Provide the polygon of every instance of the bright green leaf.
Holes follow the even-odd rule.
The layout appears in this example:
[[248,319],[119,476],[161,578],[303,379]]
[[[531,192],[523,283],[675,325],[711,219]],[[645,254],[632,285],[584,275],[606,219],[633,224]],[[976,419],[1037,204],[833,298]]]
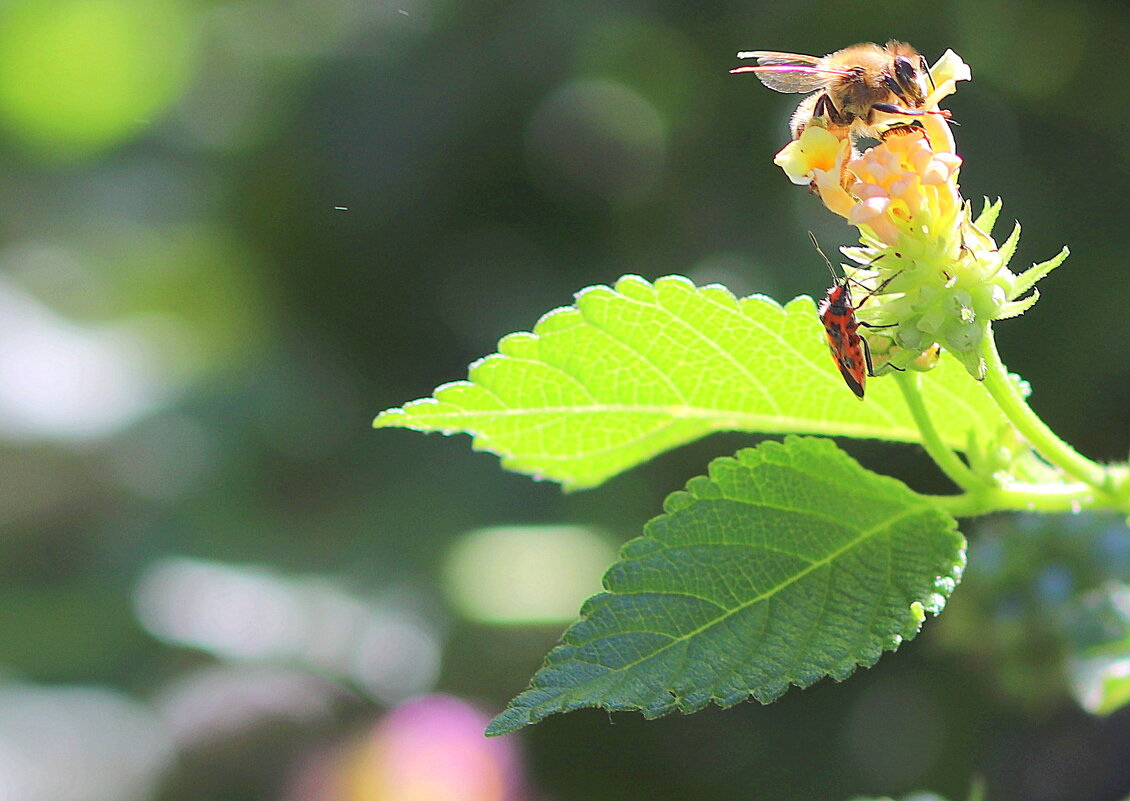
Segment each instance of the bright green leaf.
[[999,214],[1003,207],[1003,202],[999,197],[995,201],[991,201],[985,196],[983,200],[982,210],[973,223],[985,233],[991,235],[993,229],[998,218]]
[[1020,222],[1014,222],[1014,226],[1010,234],[1004,242],[998,247],[998,257],[999,263],[1003,266],[1007,266],[1013,257],[1018,246],[1021,230]]
[[[577,294],[576,306],[557,309],[542,317],[532,333],[515,333],[501,340],[498,352],[471,365],[469,379],[440,386],[433,396],[379,414],[374,426],[473,434],[475,448],[500,454],[506,468],[557,481],[572,489],[592,486],[663,452],[718,431],[816,434],[917,442],[921,435],[892,380],[874,379],[868,383],[866,400],[859,402],[843,382],[830,356],[812,298],[801,296],[783,307],[763,295],[739,300],[719,285],[696,287],[684,277],[666,277],[652,284],[637,276],[625,276],[613,288],[595,285]],[[1002,418],[988,394],[947,355],[937,369],[923,376],[923,392],[939,433],[950,447],[964,451],[974,435],[988,441]]]
[[727,707],[751,697],[767,704],[793,685],[805,687],[827,675],[840,680],[916,634],[926,612],[937,613],[959,579],[964,563],[964,541],[952,518],[896,480],[866,471],[828,440],[790,437],[783,443],[769,442],[712,463],[709,477],[699,477],[668,498],[664,514],[648,523],[643,536],[628,543],[603,580],[607,591],[591,598],[529,685],[491,724],[487,734],[503,734],[556,713],[587,707],[641,711],[648,719],[677,710],[688,714],[712,703]]
[[1058,254],[1050,259],[1034,265],[1017,276],[1011,288],[1011,297],[1015,299],[1027,291],[1038,281],[1050,273],[1054,269],[1062,264],[1071,252],[1065,245]]

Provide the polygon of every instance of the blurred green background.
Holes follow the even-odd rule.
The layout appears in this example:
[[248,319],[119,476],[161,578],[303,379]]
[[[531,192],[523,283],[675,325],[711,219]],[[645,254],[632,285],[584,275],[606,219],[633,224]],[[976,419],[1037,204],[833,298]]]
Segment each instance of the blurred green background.
[[[0,566],[0,800],[246,799],[377,801],[836,799],[928,789],[962,799],[979,776],[993,801],[1115,801],[1130,794],[1130,715],[1092,716],[1069,670],[1073,624],[1063,603],[1130,581],[1130,546],[1121,520],[969,521],[974,544],[966,583],[918,639],[841,686],[826,681],[766,708],[753,704],[645,724],[636,715],[568,714],[506,740],[482,740],[481,727],[527,680],[623,543],[711,458],[757,441],[749,436],[714,436],[582,494],[502,472],[494,456],[471,453],[468,440],[368,429],[372,415],[465,376],[467,364],[591,283],[677,273],[779,298],[822,293],[828,279],[804,232],[813,229],[827,249],[850,242],[850,230],[772,166],[797,98],[769,92],[751,77],[727,75],[738,49],[765,48],[821,54],[858,41],[909,40],[933,61],[951,47],[971,65],[974,77],[952,100],[966,197],[1004,197],[1000,239],[1014,217],[1026,226],[1015,267],[1073,249],[1031,313],[997,327],[1005,361],[1034,384],[1033,405],[1061,435],[1095,460],[1124,460],[1130,443],[1130,318],[1124,271],[1130,249],[1130,11],[1119,2],[541,2],[494,0],[6,0],[0,4]],[[916,448],[844,443],[862,462],[929,492],[949,489]]]

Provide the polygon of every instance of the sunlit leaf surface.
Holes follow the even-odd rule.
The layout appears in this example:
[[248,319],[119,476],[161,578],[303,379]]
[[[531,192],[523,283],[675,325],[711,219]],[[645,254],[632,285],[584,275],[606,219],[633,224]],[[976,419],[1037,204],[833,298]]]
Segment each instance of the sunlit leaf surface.
[[[830,357],[812,299],[801,296],[783,307],[762,295],[739,300],[719,285],[696,287],[683,277],[660,278],[654,285],[636,276],[625,276],[614,287],[595,286],[578,293],[576,305],[545,314],[532,333],[515,333],[501,340],[498,352],[471,365],[469,379],[440,386],[432,396],[380,414],[374,426],[473,434],[476,448],[500,454],[506,467],[577,488],[593,486],[660,453],[714,432],[809,433],[914,442],[920,437],[893,380],[870,380],[863,403],[848,390]],[[1000,416],[984,390],[947,356],[937,369],[924,375],[925,397],[943,438],[953,449],[966,449],[972,436],[995,428]]]

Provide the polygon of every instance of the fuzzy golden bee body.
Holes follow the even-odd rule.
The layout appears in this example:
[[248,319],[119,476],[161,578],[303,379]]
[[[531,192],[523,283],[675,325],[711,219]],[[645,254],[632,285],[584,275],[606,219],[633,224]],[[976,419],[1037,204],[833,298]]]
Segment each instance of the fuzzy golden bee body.
[[821,57],[770,51],[751,51],[739,53],[737,57],[757,59],[758,66],[735,68],[734,73],[752,72],[769,88],[782,93],[814,93],[801,102],[791,120],[790,129],[795,140],[815,117],[823,117],[822,124],[842,139],[849,136],[854,140],[863,137],[882,138],[893,133],[903,133],[915,128],[915,121],[906,119],[936,112],[948,118],[948,113],[922,109],[929,90],[930,75],[924,57],[906,43],[891,40],[884,47],[871,43],[857,44]]

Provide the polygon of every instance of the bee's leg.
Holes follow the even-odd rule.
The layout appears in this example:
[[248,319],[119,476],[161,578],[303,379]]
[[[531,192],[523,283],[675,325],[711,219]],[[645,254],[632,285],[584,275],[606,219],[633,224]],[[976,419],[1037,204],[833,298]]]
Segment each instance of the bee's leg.
[[884,83],[888,90],[896,97],[909,104],[921,104],[921,96],[917,100],[909,96],[906,87],[916,84],[910,63],[901,59],[895,63],[899,77],[890,74],[884,75]]
[[[812,108],[812,117],[823,117],[828,120],[828,130],[841,139],[852,137],[851,127],[856,118],[852,115],[837,109],[828,92],[822,92],[817,95]],[[854,174],[847,169],[847,160],[845,160],[840,182],[845,191],[849,189],[856,179]],[[849,159],[857,156],[853,140],[853,145]],[[814,182],[809,188],[817,192]]]
[[909,123],[902,123],[893,125],[880,133],[879,138],[884,141],[891,136],[898,136],[907,135],[919,131],[925,131],[924,126],[918,121],[914,121]]
[[[839,140],[850,138],[851,118],[845,118],[844,113],[839,110],[824,90],[811,95],[801,102],[790,121],[790,128],[794,140],[799,139],[810,122],[819,119],[818,125],[831,133]],[[846,190],[854,181],[856,177],[846,169],[846,161],[841,177],[841,184]],[[814,180],[809,186],[810,192],[819,196],[819,188]],[[849,157],[855,157],[854,148]]]
[[825,116],[836,126],[847,128],[853,123],[854,117],[838,109],[827,92],[822,92],[817,99],[813,111],[814,116]]
[[[900,116],[920,117],[930,114],[935,114],[941,116],[948,121],[953,122],[949,110],[933,110],[911,109],[888,103],[877,103],[872,106],[872,110],[890,114],[896,114]],[[885,141],[889,135],[906,135],[918,131],[924,131],[924,127],[918,119],[909,122],[895,121],[878,136]]]
[[798,106],[793,115],[790,121],[790,130],[794,139],[798,139],[801,135],[808,124],[814,117],[818,116],[815,111],[816,105],[823,95],[823,93],[820,93],[811,95],[803,100]]
[[827,117],[834,122],[838,122],[839,113],[827,92],[822,92],[816,99],[813,109],[813,116],[823,116]]

